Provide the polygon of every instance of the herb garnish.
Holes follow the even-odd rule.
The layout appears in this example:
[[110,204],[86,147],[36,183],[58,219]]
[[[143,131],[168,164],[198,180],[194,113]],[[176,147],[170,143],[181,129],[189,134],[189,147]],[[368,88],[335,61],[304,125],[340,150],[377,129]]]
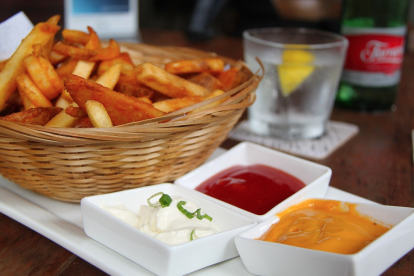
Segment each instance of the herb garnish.
[[[164,192],[160,192],[153,195],[149,198],[147,199],[148,205],[155,208],[160,206],[163,208],[167,207],[171,204],[172,200],[170,196],[169,195],[162,193]],[[158,195],[162,195],[160,198],[158,203],[151,203],[150,200]]]
[[196,217],[200,220],[202,220],[204,218],[209,219],[207,220],[212,221],[212,218],[206,214],[202,215],[201,214],[201,208],[197,209],[196,211],[192,213],[187,210],[182,206],[186,204],[186,202],[185,201],[181,201],[177,204],[177,208],[185,215],[190,219],[192,219],[196,214]]

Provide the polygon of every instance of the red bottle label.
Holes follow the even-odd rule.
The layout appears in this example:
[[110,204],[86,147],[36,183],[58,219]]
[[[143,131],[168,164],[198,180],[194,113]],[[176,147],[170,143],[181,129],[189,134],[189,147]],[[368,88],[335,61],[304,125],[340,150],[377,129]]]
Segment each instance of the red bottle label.
[[385,35],[349,35],[351,36],[346,36],[349,41],[349,47],[345,64],[345,69],[372,72],[382,72],[386,74],[392,74],[399,69],[403,60],[404,48],[404,37]]
[[400,70],[404,55],[404,40],[405,28],[383,29],[358,29],[348,29],[344,34],[350,42],[344,67],[344,71],[342,79],[355,84],[373,86],[393,85],[398,83],[400,76]]

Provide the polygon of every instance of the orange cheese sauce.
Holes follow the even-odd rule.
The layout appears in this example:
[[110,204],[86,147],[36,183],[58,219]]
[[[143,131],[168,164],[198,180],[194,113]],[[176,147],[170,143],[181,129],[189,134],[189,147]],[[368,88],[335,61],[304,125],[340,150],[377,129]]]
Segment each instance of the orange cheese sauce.
[[343,254],[352,254],[356,253],[390,229],[392,227],[382,225],[360,215],[356,210],[356,204],[345,203],[341,205],[341,202],[333,200],[324,200],[310,199],[291,207],[276,216],[280,217],[280,221],[272,225],[267,232],[258,239],[273,242],[305,248]]

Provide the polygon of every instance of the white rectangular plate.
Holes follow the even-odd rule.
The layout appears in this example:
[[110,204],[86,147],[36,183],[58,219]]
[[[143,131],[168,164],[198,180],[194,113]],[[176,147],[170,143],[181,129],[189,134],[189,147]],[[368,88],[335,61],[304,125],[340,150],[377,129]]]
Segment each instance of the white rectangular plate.
[[[7,180],[0,176],[0,212],[41,234],[70,251],[81,258],[107,273],[111,275],[155,275],[126,258],[101,244],[89,238],[83,230],[81,210],[79,204],[61,202],[32,192],[21,187]],[[245,268],[239,256],[232,259],[194,272],[188,275],[196,276],[219,275],[228,276],[237,275],[251,275]],[[372,202],[368,200],[337,189],[329,186],[326,198],[333,199],[357,202]],[[211,158],[220,155],[224,150],[219,148]]]

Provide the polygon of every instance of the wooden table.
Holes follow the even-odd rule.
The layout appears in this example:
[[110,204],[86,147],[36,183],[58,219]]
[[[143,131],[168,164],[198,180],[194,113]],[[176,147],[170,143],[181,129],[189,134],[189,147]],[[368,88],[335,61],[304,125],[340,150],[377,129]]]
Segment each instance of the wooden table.
[[[369,114],[350,111],[334,108],[331,119],[351,123],[359,126],[360,130],[359,134],[340,148],[327,158],[317,163],[329,166],[334,171],[330,185],[345,191],[382,204],[410,207],[414,207],[414,197],[413,154],[411,140],[411,131],[414,127],[414,79],[411,74],[414,69],[414,54],[410,53],[405,56],[402,80],[395,110],[376,114]],[[105,275],[105,273],[60,246],[23,225],[0,213],[0,275]],[[243,59],[243,48],[241,39],[224,37],[217,37],[209,41],[196,43],[187,41],[182,33],[151,30],[142,31],[143,42],[148,44],[186,46],[214,52],[235,59]],[[389,276],[405,275],[414,275],[414,249],[382,274]],[[238,143],[232,140],[226,140],[222,146],[227,149]]]

